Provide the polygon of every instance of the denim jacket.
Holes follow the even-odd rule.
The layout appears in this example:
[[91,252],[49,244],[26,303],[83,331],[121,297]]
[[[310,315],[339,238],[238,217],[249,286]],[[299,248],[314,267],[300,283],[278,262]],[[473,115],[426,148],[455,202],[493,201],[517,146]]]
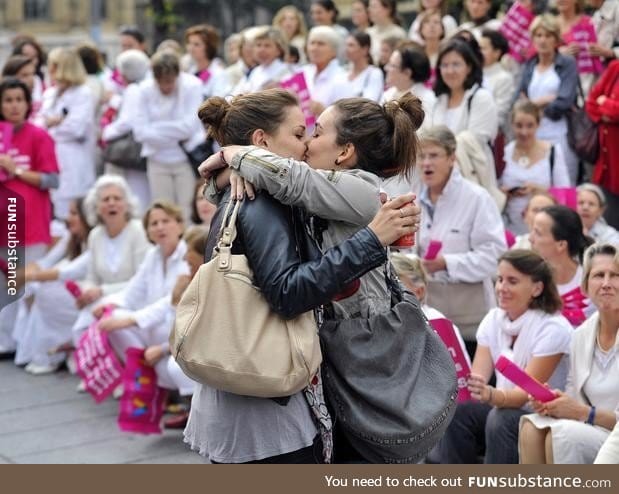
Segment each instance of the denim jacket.
[[[550,119],[556,121],[566,116],[576,102],[579,79],[576,61],[572,56],[567,56],[557,52],[555,58],[554,63],[555,69],[561,81],[558,93],[556,99],[545,107],[544,111],[544,115]],[[533,77],[534,71],[539,61],[539,57],[535,56],[524,64],[522,75],[519,86],[515,94],[515,100],[519,98],[522,92],[528,97],[528,89]]]

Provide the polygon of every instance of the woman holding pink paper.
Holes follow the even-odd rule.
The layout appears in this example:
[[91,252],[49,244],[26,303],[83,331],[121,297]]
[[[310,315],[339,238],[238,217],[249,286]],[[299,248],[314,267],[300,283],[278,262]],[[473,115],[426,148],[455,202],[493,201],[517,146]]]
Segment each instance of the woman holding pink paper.
[[[24,198],[25,214],[29,220],[25,222],[24,242],[26,262],[34,262],[43,256],[51,243],[50,226],[52,219],[52,207],[50,199],[50,190],[58,187],[58,178],[59,170],[52,139],[46,131],[32,124],[28,120],[32,105],[31,94],[27,86],[17,79],[6,79],[0,85],[0,125],[2,136],[0,144],[0,180],[6,188]],[[0,353],[7,353],[15,350],[15,342],[12,337],[14,323],[17,317],[18,306],[15,302],[2,309],[0,315]],[[0,244],[0,258],[9,257],[4,254],[6,246]]]
[[491,310],[481,323],[477,335],[478,344],[467,386],[474,400],[459,404],[454,418],[440,444],[441,463],[476,463],[480,452],[485,452],[485,463],[498,464],[512,464],[518,462],[518,424],[521,416],[525,414],[528,395],[500,374],[496,372],[496,387],[487,384],[495,370],[495,363],[500,356],[506,356],[529,374],[541,382],[553,382],[553,387],[564,388],[567,373],[569,348],[572,331],[568,323],[558,312],[561,306],[561,301],[553,281],[550,267],[539,255],[523,250],[512,250],[500,257],[495,289],[499,307]]
[[616,411],[619,404],[619,351],[619,248],[609,244],[596,244],[588,249],[585,255],[582,289],[588,294],[598,311],[573,333],[570,369],[566,391],[554,390],[559,397],[547,403],[531,402],[536,415],[527,415],[521,418],[519,445],[521,463],[528,464],[552,463],[563,464],[588,464],[593,462],[599,449],[617,423]]
[[590,52],[589,46],[597,43],[597,37],[594,26],[590,17],[584,14],[585,0],[556,0],[556,6],[558,13],[557,19],[559,24],[564,45],[559,48],[560,53],[576,57],[581,82],[585,96],[589,91],[595,79],[604,69],[600,57]]

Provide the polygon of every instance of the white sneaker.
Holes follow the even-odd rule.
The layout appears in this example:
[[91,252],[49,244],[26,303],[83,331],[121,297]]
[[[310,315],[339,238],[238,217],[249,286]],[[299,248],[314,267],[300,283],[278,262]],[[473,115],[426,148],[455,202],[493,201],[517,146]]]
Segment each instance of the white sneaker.
[[76,375],[77,373],[77,364],[75,358],[75,352],[71,352],[67,357],[66,361],[66,365],[68,370],[72,375]]
[[124,388],[122,384],[119,384],[114,390],[112,394],[113,398],[116,400],[120,400],[124,392]]
[[80,380],[76,388],[76,391],[79,393],[85,393],[86,391],[86,386],[85,381],[81,380]]
[[31,363],[26,366],[25,370],[29,373],[35,375],[44,375],[53,373],[57,371],[60,365],[39,365]]

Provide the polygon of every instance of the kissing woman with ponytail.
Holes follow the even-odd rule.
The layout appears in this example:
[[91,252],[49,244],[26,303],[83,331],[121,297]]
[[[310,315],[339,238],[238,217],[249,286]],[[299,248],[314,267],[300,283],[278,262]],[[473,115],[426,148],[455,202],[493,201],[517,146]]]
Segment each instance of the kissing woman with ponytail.
[[[417,209],[407,204],[413,199],[412,193],[380,207],[376,191],[369,220],[341,241],[332,243],[320,252],[307,236],[304,223],[305,211],[285,204],[266,192],[256,194],[253,201],[244,201],[239,210],[236,223],[237,235],[232,248],[234,254],[245,254],[254,275],[254,281],[275,313],[290,319],[320,306],[346,290],[347,284],[386,262],[385,247],[404,234],[414,232]],[[215,463],[311,463],[330,461],[331,445],[330,424],[322,392],[319,374],[309,387],[283,401],[234,395],[200,383],[195,391],[185,437],[186,441]],[[288,172],[270,163],[271,157],[295,165],[305,154],[305,119],[295,96],[283,89],[270,89],[237,97],[229,102],[221,98],[210,98],[200,107],[199,115],[211,133],[222,145],[239,144],[247,146],[238,158],[228,151],[223,152],[225,159],[252,163],[285,180]],[[206,260],[210,259],[227,204],[238,199],[227,181],[216,195],[218,207],[212,222],[206,249]]]
[[[232,180],[233,193],[242,198],[246,191],[250,199],[254,197],[253,188],[264,191],[283,204],[302,208],[313,217],[309,223],[315,240],[323,251],[338,245],[352,237],[369,223],[380,208],[380,184],[382,179],[398,175],[409,177],[414,169],[418,143],[416,132],[423,122],[424,114],[420,100],[408,92],[400,98],[382,105],[363,98],[343,99],[326,109],[318,118],[313,136],[308,140],[305,161],[280,155],[268,146],[233,146],[241,143],[218,135],[217,124],[203,110],[200,115],[203,123],[210,126],[215,137],[224,138],[222,151],[208,159],[201,167],[202,176],[211,181],[206,193],[216,198],[213,174],[224,166],[230,167],[217,177],[217,186],[223,188]],[[366,318],[391,310],[390,292],[385,279],[383,262],[357,281],[352,283],[333,300],[334,319]],[[346,451],[344,457],[336,457],[336,461],[363,461],[354,449],[340,446],[339,451]],[[408,205],[402,209],[402,214],[418,214],[417,206]],[[233,128],[234,122],[228,117],[220,129]],[[345,442],[342,436],[336,433],[336,447],[339,437]],[[212,103],[208,99],[203,109]]]

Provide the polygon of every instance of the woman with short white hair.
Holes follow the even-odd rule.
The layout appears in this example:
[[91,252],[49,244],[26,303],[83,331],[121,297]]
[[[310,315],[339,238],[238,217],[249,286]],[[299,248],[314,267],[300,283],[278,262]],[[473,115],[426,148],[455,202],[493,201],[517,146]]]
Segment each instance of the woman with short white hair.
[[96,225],[88,237],[88,246],[91,256],[86,277],[81,283],[82,295],[76,300],[81,311],[73,328],[73,342],[77,344],[82,333],[94,320],[92,311],[95,306],[103,305],[110,300],[109,296],[121,291],[136,272],[147,252],[149,245],[141,222],[135,218],[137,213],[137,201],[131,192],[126,182],[121,176],[105,175],[99,178],[85,199],[85,211],[88,222],[92,225]]
[[309,63],[303,70],[311,98],[311,109],[315,116],[320,115],[325,108],[335,102],[337,96],[334,90],[334,81],[345,76],[344,72],[339,63],[337,56],[341,41],[339,34],[330,26],[316,26],[309,31],[307,47]]
[[589,183],[583,183],[577,187],[578,198],[577,201],[577,211],[582,221],[585,234],[591,237],[598,243],[609,243],[615,245],[619,245],[619,232],[614,228],[607,224],[603,216],[607,205],[606,197],[603,190],[599,186]]
[[[146,79],[150,73],[150,60],[144,52],[139,50],[129,50],[120,54],[116,60],[116,66],[123,80],[128,84],[122,95],[116,96],[121,99],[120,107],[116,119],[102,129],[102,140],[107,143],[125,136],[134,132],[136,115],[138,111],[139,101],[139,83]],[[119,175],[125,178],[131,189],[139,198],[141,209],[146,208],[150,202],[150,190],[145,170],[126,168],[110,163],[105,163],[106,173]]]

